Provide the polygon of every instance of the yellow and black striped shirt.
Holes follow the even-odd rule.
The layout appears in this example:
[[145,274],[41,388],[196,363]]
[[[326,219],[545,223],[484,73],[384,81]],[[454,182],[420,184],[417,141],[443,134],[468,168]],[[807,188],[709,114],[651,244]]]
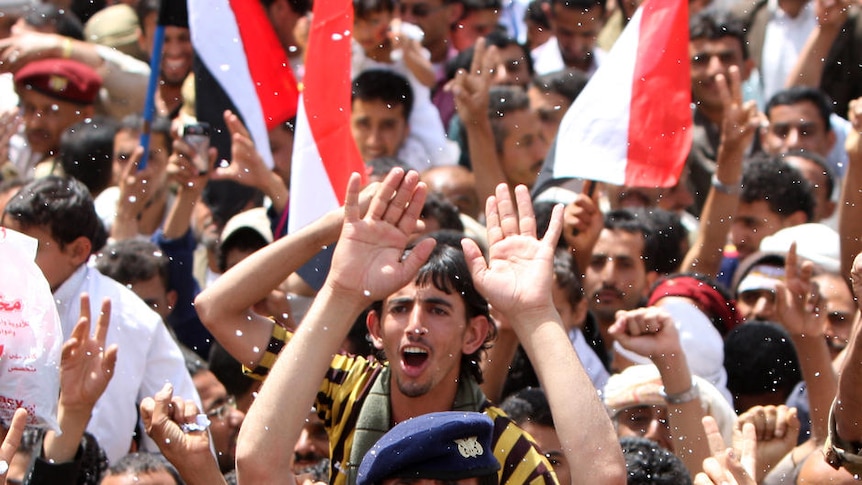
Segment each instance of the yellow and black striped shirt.
[[[375,360],[351,356],[339,355],[334,358],[321,386],[316,401],[317,410],[326,427],[330,441],[331,470],[330,485],[348,485],[348,477],[345,464],[348,463],[355,433],[355,426],[361,407],[375,380],[387,364]],[[538,449],[531,436],[520,428],[501,410],[486,400],[480,409],[494,421],[495,428],[493,437],[494,453],[501,465],[499,484],[504,485],[531,485],[554,484],[558,482],[550,464]],[[264,378],[291,334],[276,324],[265,356],[259,365],[249,374],[257,378]]]

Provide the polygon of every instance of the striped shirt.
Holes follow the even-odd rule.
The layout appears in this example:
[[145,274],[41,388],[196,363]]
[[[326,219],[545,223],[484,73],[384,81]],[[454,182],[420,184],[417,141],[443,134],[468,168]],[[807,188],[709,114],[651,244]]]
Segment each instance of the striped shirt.
[[[359,411],[373,384],[387,364],[376,360],[337,354],[328,370],[317,396],[316,407],[329,435],[331,463],[330,485],[348,485],[348,478],[345,466],[349,461]],[[520,428],[501,410],[485,400],[480,409],[494,421],[494,432],[493,437],[494,453],[501,465],[499,484],[510,485],[524,485],[557,484],[558,482],[550,464],[538,449],[531,436]],[[258,378],[264,378],[291,334],[276,324],[265,355],[261,362],[249,375]]]

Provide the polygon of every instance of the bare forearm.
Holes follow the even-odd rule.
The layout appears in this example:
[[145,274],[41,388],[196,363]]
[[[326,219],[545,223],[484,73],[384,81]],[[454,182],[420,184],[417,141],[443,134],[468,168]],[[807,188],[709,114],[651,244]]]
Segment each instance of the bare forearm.
[[72,461],[76,454],[85,430],[90,418],[90,410],[72,410],[65,408],[61,403],[58,410],[58,421],[62,434],[58,435],[52,431],[46,433],[43,446],[44,454],[44,459],[57,463],[63,463]]
[[[700,230],[696,241],[687,253],[681,266],[681,271],[691,271],[715,277],[720,267],[724,246],[738,206],[738,196],[719,190],[715,187],[710,187],[709,193],[700,218],[701,222]],[[742,174],[742,161],[746,147],[742,146],[726,147],[723,142],[719,148],[716,172],[716,177],[721,184],[732,187],[738,187]]]
[[838,434],[844,441],[862,441],[862,372],[860,372],[860,363],[862,359],[862,336],[860,321],[857,321],[838,382],[838,388],[834,415]]
[[841,266],[842,275],[849,282],[854,259],[856,255],[862,252],[862,154],[847,153],[850,157],[849,164],[842,186],[842,192],[841,203],[839,207],[839,233],[841,237],[840,244]]
[[808,389],[809,401],[811,413],[811,430],[812,438],[818,443],[822,444],[826,437],[828,430],[828,416],[832,401],[837,389],[837,377],[831,368],[831,359],[827,345],[823,335],[814,335],[808,336],[792,335],[793,342],[799,356],[802,374]]
[[840,32],[840,28],[817,26],[811,33],[798,58],[796,63],[788,75],[786,82],[786,87],[801,86],[809,86],[816,87],[820,85],[825,64],[825,60],[832,45]]
[[[613,426],[604,407],[580,362],[556,313],[552,309],[546,316],[536,320],[545,322],[539,325],[517,326],[513,321],[513,327],[530,329],[518,331],[519,339],[535,369],[549,402],[554,419],[556,431],[572,469],[591,470],[590,474],[575,478],[573,483],[626,483],[625,465]],[[584,447],[582,443],[590,443],[590,447]]]
[[[692,478],[701,468],[703,461],[711,455],[707,439],[702,425],[703,411],[700,399],[696,398],[687,402],[676,404],[671,403],[667,405],[671,436],[674,442],[683,445],[673,451],[692,473]],[[683,393],[689,390],[693,384],[692,376],[683,353],[679,350],[661,357],[653,359],[661,375],[666,394],[671,395]]]
[[336,240],[340,230],[340,216],[334,211],[323,218],[293,234],[285,237],[251,255],[222,276],[195,299],[195,305],[202,322],[235,358],[246,365],[255,366],[262,356],[258,350],[266,347],[273,324],[267,319],[263,319],[252,312],[251,307],[266,297],[275,288],[318,252],[320,247]]
[[[307,315],[288,346],[276,362],[248,414],[241,429],[237,447],[237,468],[241,482],[256,483],[286,483],[283,478],[291,475],[292,459],[294,445],[298,439],[305,419],[332,359],[355,319],[364,308],[365,303],[353,295],[338,295],[325,285],[312,305]],[[284,396],[291,396],[291,405],[285,405]]]
[[497,185],[506,182],[506,177],[501,167],[490,124],[485,117],[473,123],[465,123],[465,130],[468,138],[470,162],[475,175],[476,189],[479,200],[483,201],[495,193]]
[[170,210],[164,225],[163,233],[165,238],[171,240],[183,237],[189,229],[192,214],[195,204],[198,202],[200,195],[199,191],[181,187],[178,192],[177,198]]

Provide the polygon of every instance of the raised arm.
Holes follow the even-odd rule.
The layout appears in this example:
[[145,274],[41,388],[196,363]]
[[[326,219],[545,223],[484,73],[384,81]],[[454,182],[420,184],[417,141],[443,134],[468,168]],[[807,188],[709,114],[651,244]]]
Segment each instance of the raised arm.
[[815,12],[817,24],[809,36],[786,80],[786,87],[801,86],[807,86],[816,87],[820,86],[826,61],[833,44],[838,37],[848,17],[851,5],[848,0],[814,0]]
[[671,437],[674,443],[681,444],[674,451],[694,476],[704,460],[710,456],[710,449],[701,422],[704,414],[699,396],[696,391],[695,384],[680,342],[678,330],[671,316],[660,307],[647,307],[629,311],[621,311],[617,313],[617,319],[608,330],[624,348],[649,358],[659,370],[666,395]]
[[790,335],[799,358],[803,378],[807,385],[811,412],[811,438],[821,445],[826,437],[828,429],[828,414],[837,385],[837,377],[832,369],[831,358],[824,333],[824,315],[819,315],[811,294],[816,291],[811,279],[814,265],[808,260],[801,265],[797,263],[796,246],[794,242],[787,254],[785,268],[785,282],[779,282],[776,286],[776,309],[777,319]]
[[842,276],[849,281],[851,277],[854,259],[862,250],[862,97],[849,102],[848,118],[851,122],[852,127],[845,142],[845,148],[848,155],[849,163],[842,184],[841,200],[839,204],[839,222],[841,269]]
[[[335,209],[318,220],[294,233],[288,235],[254,253],[233,267],[195,298],[195,306],[202,322],[224,348],[236,359],[248,367],[253,368],[259,363],[268,344],[274,325],[273,321],[252,311],[252,306],[264,299],[290,275],[294,273],[317,253],[322,246],[333,244],[338,238],[342,227],[343,209]],[[379,188],[375,183],[363,189],[358,198],[358,208],[363,215],[367,209],[371,196]],[[236,288],[243,288],[237,293]]]
[[485,39],[479,39],[475,46],[473,59],[469,71],[460,70],[446,88],[453,93],[457,111],[464,126],[469,148],[469,156],[476,183],[475,189],[480,201],[495,194],[497,184],[506,183],[506,177],[501,165],[488,115],[489,99],[493,64],[489,50],[497,48],[486,49]]
[[523,185],[515,188],[517,208],[506,184],[500,184],[485,206],[488,230],[489,258],[487,263],[475,242],[464,238],[462,245],[476,286],[492,306],[509,320],[535,369],[549,402],[563,450],[573,469],[590,470],[590,473],[575,478],[577,483],[625,483],[625,466],[615,432],[606,411],[572,347],[552,300],[554,250],[562,228],[562,207],[555,208],[549,228],[542,240],[537,239],[537,228],[528,190]]
[[701,225],[696,240],[687,253],[681,266],[681,271],[691,271],[715,277],[719,269],[722,257],[722,253],[734,217],[737,209],[744,155],[752,142],[759,119],[756,106],[752,100],[743,104],[740,73],[738,67],[729,68],[729,80],[722,75],[715,76],[724,107],[724,116],[722,126],[720,143],[718,148],[716,172],[700,217]]
[[[393,169],[379,187],[372,200],[367,214],[362,219],[359,203],[359,178],[356,173],[350,179],[345,203],[343,228],[335,250],[329,275],[293,338],[275,364],[243,423],[237,445],[237,469],[240,482],[257,483],[289,483],[285,477],[291,475],[293,448],[331,360],[358,315],[374,301],[382,299],[412,280],[433,249],[434,240],[427,239],[419,243],[407,256],[402,258],[410,237],[414,233],[426,194],[425,185],[418,182],[418,173]],[[285,407],[284,396],[291,396],[291,404]]]
[[113,370],[116,363],[118,348],[116,344],[106,349],[105,345],[109,323],[111,302],[107,299],[102,302],[100,314],[96,322],[95,334],[90,336],[90,305],[88,295],[82,293],[80,318],[73,330],[70,339],[63,344],[60,369],[60,396],[58,408],[58,420],[62,433],[47,432],[43,442],[44,458],[53,464],[73,461],[96,402],[101,396],[113,376]]
[[[859,364],[862,360],[862,320],[857,319],[847,351],[838,382],[838,388],[833,412],[837,434],[843,441],[853,443],[862,442],[862,368]],[[853,288],[857,301],[862,295],[862,255],[855,257],[852,273]]]

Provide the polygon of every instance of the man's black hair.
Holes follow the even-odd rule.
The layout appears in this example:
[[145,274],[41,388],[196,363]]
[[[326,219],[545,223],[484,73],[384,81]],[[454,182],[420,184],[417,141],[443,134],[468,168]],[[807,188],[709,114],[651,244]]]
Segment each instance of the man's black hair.
[[[534,203],[534,213],[536,221],[537,235],[539,238],[543,238],[549,226],[553,212],[553,208],[557,205],[557,202],[551,201],[539,201]],[[563,237],[559,237],[557,243],[557,249],[568,249],[568,244]]]
[[782,160],[781,156],[764,157],[759,157],[751,160],[744,166],[740,202],[749,203],[764,201],[768,204],[770,211],[783,217],[789,216],[798,211],[805,213],[807,223],[813,219],[815,202],[810,185],[799,171]]
[[627,485],[688,485],[692,483],[690,474],[681,459],[669,451],[661,447],[655,442],[646,438],[637,436],[620,437],[620,441],[626,465],[627,477]]
[[645,210],[639,209],[617,209],[609,212],[605,215],[604,222],[604,228],[613,231],[619,230],[633,234],[641,234],[644,242],[643,252],[641,254],[646,270],[658,272],[662,266],[658,260],[660,250],[659,245],[660,241],[656,234]]
[[106,476],[115,476],[129,474],[139,474],[152,473],[162,471],[168,472],[174,479],[176,485],[180,485],[184,483],[175,467],[165,458],[161,454],[155,453],[139,452],[135,452],[126,455],[112,465],[108,470]]
[[653,264],[654,270],[661,274],[667,275],[678,271],[684,257],[688,244],[688,231],[682,224],[680,217],[674,212],[656,208],[652,208],[644,212],[646,217],[653,230],[653,237],[657,239],[656,250]]
[[[170,150],[171,138],[171,120],[164,116],[156,115],[150,123],[150,133],[155,134],[164,135],[167,145]],[[118,127],[118,131],[129,131],[139,133],[143,131],[144,127],[144,120],[142,115],[138,113],[134,113],[124,117],[120,122]]]
[[748,60],[749,56],[745,24],[743,20],[735,16],[728,10],[720,8],[709,8],[701,11],[691,17],[689,23],[689,30],[690,40],[716,40],[727,37],[735,38],[739,43],[744,59]]
[[551,7],[558,5],[564,8],[580,11],[585,11],[599,6],[601,12],[605,12],[605,2],[601,0],[550,0]]
[[527,6],[524,15],[524,21],[532,21],[540,27],[546,30],[550,29],[550,23],[547,15],[542,7],[543,4],[549,3],[549,0],[532,0]]
[[247,394],[252,387],[257,381],[246,375],[242,372],[242,364],[234,358],[217,342],[213,342],[208,356],[209,369],[215,376],[220,383],[225,387],[227,394],[238,397]]
[[90,193],[84,184],[74,178],[50,176],[32,181],[20,189],[8,202],[3,217],[3,221],[15,220],[22,228],[45,227],[59,244],[61,250],[81,236],[90,240],[92,253],[97,251],[107,242],[107,232],[97,214]]
[[827,133],[832,130],[830,119],[832,112],[832,101],[826,93],[817,88],[806,86],[795,86],[776,92],[769,100],[764,110],[768,119],[772,109],[778,106],[788,106],[808,102],[812,103],[816,108],[824,128]]
[[459,217],[459,213],[458,208],[438,194],[433,193],[429,193],[426,198],[421,214],[421,219],[433,219],[437,221],[441,230],[452,230],[460,232],[464,232],[464,227]]
[[261,234],[251,227],[242,227],[233,232],[227,239],[221,242],[218,254],[218,266],[220,271],[223,272],[227,270],[227,255],[233,250],[253,252],[265,247],[268,243]]
[[588,78],[582,71],[575,69],[566,69],[532,77],[530,85],[537,88],[544,94],[557,94],[566,98],[569,102],[573,102],[581,92],[587,84]]
[[782,154],[780,158],[785,159],[789,157],[796,157],[808,160],[817,165],[820,170],[827,180],[826,183],[826,189],[828,197],[831,199],[834,194],[836,177],[831,166],[828,163],[824,157],[820,155],[807,150],[795,149]]
[[112,184],[113,176],[112,172],[114,140],[118,125],[112,118],[103,116],[97,116],[74,123],[61,135],[58,158],[65,174],[83,182],[91,193],[97,195]]
[[[724,349],[724,366],[727,372],[727,387],[735,399],[739,396],[771,392],[780,394],[779,399],[784,402],[794,387],[802,378],[800,365],[795,348],[788,332],[778,322],[750,321],[733,329],[725,338]],[[736,411],[743,412],[744,408]]]
[[[512,46],[516,46],[521,50],[523,59],[526,64],[528,74],[532,77],[535,73],[531,53],[527,46],[518,42],[515,38],[511,37],[505,30],[494,30],[485,36],[486,42],[486,47],[495,46],[499,49],[504,49]],[[470,57],[470,61],[472,64],[472,54]]]
[[149,280],[157,275],[163,284],[166,291],[170,288],[170,260],[157,245],[148,240],[135,238],[131,239],[111,242],[98,253],[96,259],[96,268],[103,274],[124,285],[132,285]]
[[354,79],[352,87],[352,101],[358,100],[367,102],[372,101],[382,101],[391,107],[398,105],[403,106],[403,119],[408,120],[414,104],[413,93],[409,81],[403,76],[389,70],[379,69],[371,69],[363,72]]
[[84,37],[83,24],[76,14],[69,10],[63,9],[51,3],[39,3],[31,6],[28,13],[24,18],[25,22],[30,26],[39,29],[46,27],[52,28],[57,34],[74,39],[83,41]]
[[503,149],[503,143],[508,133],[502,121],[507,114],[515,112],[529,109],[529,100],[525,92],[522,88],[513,86],[492,86],[489,91],[489,97],[488,114],[492,130],[494,136],[495,148],[498,154],[502,153]]
[[[491,344],[496,337],[496,329],[490,315],[488,303],[475,287],[462,250],[447,244],[438,243],[432,251],[427,261],[420,269],[414,281],[416,285],[424,286],[431,285],[447,294],[460,295],[464,303],[467,320],[481,315],[489,320],[489,332],[483,344],[474,353],[461,355],[461,373],[469,373],[479,384],[483,382],[482,372],[479,364],[482,354]],[[372,303],[372,309],[383,319],[383,300]]]
[[395,0],[353,0],[354,15],[356,19],[363,19],[372,14],[384,12],[391,13],[395,11],[396,5]]
[[505,398],[499,406],[519,427],[526,423],[533,423],[540,426],[555,428],[552,413],[544,390],[538,387],[527,387]]
[[[311,11],[312,4],[312,0],[287,0],[287,3],[291,10],[300,15],[305,15]],[[262,5],[266,8],[269,8],[277,0],[260,0]]]

